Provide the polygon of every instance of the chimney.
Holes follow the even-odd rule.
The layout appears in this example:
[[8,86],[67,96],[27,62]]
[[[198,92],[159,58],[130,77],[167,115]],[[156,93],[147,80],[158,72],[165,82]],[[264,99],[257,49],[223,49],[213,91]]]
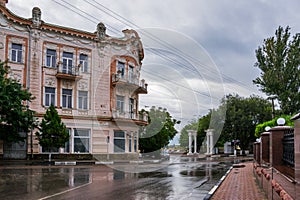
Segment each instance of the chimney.
[[8,2],[8,0],[0,0],[0,6],[6,7],[6,5]]

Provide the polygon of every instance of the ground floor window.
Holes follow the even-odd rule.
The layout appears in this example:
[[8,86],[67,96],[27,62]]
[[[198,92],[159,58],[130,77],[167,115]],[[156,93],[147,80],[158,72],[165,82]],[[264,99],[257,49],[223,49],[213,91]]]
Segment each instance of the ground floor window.
[[121,130],[115,130],[114,133],[114,152],[125,152],[125,132]]
[[132,136],[130,134],[128,143],[129,147],[129,150],[127,151],[132,152]]
[[134,137],[134,152],[137,152],[137,137]]
[[87,153],[89,152],[90,142],[90,130],[88,129],[74,129],[74,148],[74,153]]

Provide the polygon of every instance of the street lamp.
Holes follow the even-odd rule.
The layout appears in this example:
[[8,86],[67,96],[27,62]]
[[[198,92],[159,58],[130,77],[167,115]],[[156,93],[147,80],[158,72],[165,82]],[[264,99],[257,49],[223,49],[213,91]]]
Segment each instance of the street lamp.
[[283,118],[279,118],[277,119],[277,123],[279,126],[283,126],[285,123],[285,119]]

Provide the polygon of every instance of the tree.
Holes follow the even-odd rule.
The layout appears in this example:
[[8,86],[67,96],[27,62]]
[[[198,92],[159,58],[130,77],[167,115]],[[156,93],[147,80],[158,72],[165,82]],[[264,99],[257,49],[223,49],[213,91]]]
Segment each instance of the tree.
[[47,110],[42,121],[39,125],[38,130],[40,130],[36,132],[36,135],[39,141],[39,143],[44,149],[45,150],[50,152],[49,157],[49,161],[51,158],[51,151],[55,148],[64,147],[65,143],[69,140],[69,134],[66,128],[66,127],[59,116],[54,106],[52,104]]
[[33,98],[31,94],[25,89],[23,87],[20,83],[13,79],[7,77],[9,72],[9,68],[5,62],[0,62],[0,140],[7,142],[16,142],[20,141],[25,140],[26,137],[22,137],[19,132],[27,132],[34,127],[34,111],[30,110],[27,105]]
[[198,119],[198,120],[186,125],[181,131],[180,140],[179,139],[180,145],[180,146],[185,147],[189,146],[188,145],[188,130],[196,130],[197,132],[197,149],[200,149],[203,142],[206,136],[206,132],[205,132],[209,127],[211,115],[211,110],[208,114]]
[[145,130],[140,131],[139,142],[139,148],[141,152],[146,153],[154,152],[164,147],[168,144],[171,139],[173,139],[177,132],[176,128],[175,130],[175,125],[180,123],[180,121],[176,121],[178,120],[172,118],[172,117],[166,109],[157,109],[153,106],[148,113],[149,119],[149,125],[148,125],[143,129]]
[[239,139],[240,141],[240,147],[244,150],[248,148],[250,143],[255,141],[256,137],[255,136],[255,129],[256,125],[269,120],[272,118],[272,114],[271,103],[266,100],[256,96],[251,96],[247,98],[244,98],[237,95],[233,96],[234,95],[228,95],[222,100],[222,104],[226,104],[227,109],[226,112],[226,118],[224,126],[219,140],[223,142]]
[[284,29],[283,27],[279,26],[275,33],[275,36],[265,39],[262,47],[259,46],[257,50],[255,51],[256,55],[257,61],[254,66],[259,68],[261,71],[261,76],[256,78],[253,83],[260,87],[261,91],[265,93],[270,96],[276,96],[281,108],[283,114],[292,114],[300,110],[300,71],[299,67],[300,63],[300,33],[295,34],[290,40],[290,27],[288,26]]

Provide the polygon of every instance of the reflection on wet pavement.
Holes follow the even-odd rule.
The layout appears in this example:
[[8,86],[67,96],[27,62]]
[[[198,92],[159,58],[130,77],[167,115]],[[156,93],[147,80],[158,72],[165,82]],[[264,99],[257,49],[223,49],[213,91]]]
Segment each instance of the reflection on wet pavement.
[[[142,164],[125,164],[112,168],[105,166],[60,167],[30,167],[15,169],[0,169],[0,199],[105,199],[137,199],[203,199],[209,191],[219,180],[225,173],[231,165],[231,162],[209,162],[197,159],[193,160],[185,158],[175,158],[162,168],[154,171],[135,173],[131,173],[117,169],[126,168],[139,169]],[[157,169],[150,164],[143,164],[141,167]]]

